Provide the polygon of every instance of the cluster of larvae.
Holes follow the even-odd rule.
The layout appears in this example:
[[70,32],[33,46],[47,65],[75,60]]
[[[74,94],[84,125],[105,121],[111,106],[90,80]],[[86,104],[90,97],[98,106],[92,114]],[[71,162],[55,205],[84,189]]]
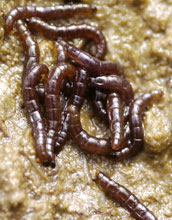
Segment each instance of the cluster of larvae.
[[[37,157],[44,166],[48,166],[55,167],[55,155],[59,153],[64,145],[68,136],[82,149],[87,152],[114,158],[115,161],[124,159],[135,155],[141,151],[143,146],[142,111],[155,100],[159,99],[163,95],[162,91],[151,91],[134,100],[134,95],[132,87],[125,78],[122,66],[116,62],[108,61],[103,60],[106,53],[106,43],[105,38],[101,32],[95,28],[86,24],[65,26],[57,26],[49,24],[45,21],[50,20],[74,17],[78,16],[82,17],[92,14],[96,11],[96,7],[85,4],[71,4],[69,5],[63,5],[43,7],[39,6],[28,6],[16,7],[9,12],[6,19],[5,27],[6,33],[11,33],[15,26],[19,38],[23,45],[25,52],[25,57],[24,68],[22,76],[22,88],[24,103],[32,129]],[[155,220],[156,218],[134,195],[125,188],[111,180],[102,173],[98,173],[96,177],[95,182],[103,188],[103,190],[109,194],[125,208],[137,219],[144,220]],[[107,120],[110,128],[110,136],[108,139],[98,138],[90,135],[82,129],[80,121],[80,111],[85,98],[91,98],[96,114],[102,119]],[[53,40],[58,53],[56,66],[50,72],[46,65],[40,63],[40,51],[36,40],[32,34],[37,32],[46,38]],[[85,38],[87,41],[81,50],[67,41],[74,38]],[[65,106],[62,108],[60,98],[62,92],[67,97]],[[96,47],[95,51],[89,48],[88,43],[90,40],[94,42]],[[45,80],[41,81],[43,75]]]

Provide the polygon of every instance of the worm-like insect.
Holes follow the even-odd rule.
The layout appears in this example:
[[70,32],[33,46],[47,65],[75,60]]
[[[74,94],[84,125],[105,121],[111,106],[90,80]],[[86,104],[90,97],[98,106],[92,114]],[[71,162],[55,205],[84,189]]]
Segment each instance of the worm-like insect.
[[[99,139],[89,135],[83,130],[80,121],[80,110],[74,107],[76,106],[73,105],[69,105],[68,109],[70,113],[70,119],[71,135],[74,140],[80,147],[81,148],[89,152],[94,153],[105,155],[111,154],[110,147],[110,143],[108,138],[108,140],[104,139]],[[133,99],[133,91],[131,86],[128,81],[118,76],[101,76],[96,78],[91,78],[91,82],[90,84],[91,86],[95,86],[99,85],[101,87],[115,91],[121,93],[126,103],[129,105],[130,103]],[[118,105],[119,109],[117,107],[118,113],[119,114],[121,114],[121,107],[122,106]],[[110,115],[111,119],[115,122],[116,122],[114,118],[116,116],[114,115]],[[122,132],[124,131],[120,130],[121,134],[124,133]],[[100,81],[95,79],[100,78]],[[124,138],[121,138],[122,142]],[[119,120],[124,120],[120,118]],[[101,78],[103,77],[103,81]],[[109,112],[111,111],[110,109]]]
[[[68,105],[68,110],[70,114],[70,133],[73,139],[80,147],[80,148],[89,152],[104,155],[108,154],[111,150],[109,146],[109,141],[104,139],[98,139],[94,137],[87,134],[82,128],[80,121],[80,111],[82,104],[81,106],[82,103],[77,101],[73,102],[73,100],[69,106]],[[83,83],[82,91],[82,95],[83,97],[86,91],[86,87]]]
[[29,118],[32,128],[33,135],[35,142],[36,153],[41,162],[44,166],[48,166],[49,164],[49,159],[46,150],[45,146],[46,144],[46,128],[45,124],[39,103],[38,96],[36,91],[35,86],[38,82],[40,79],[41,74],[46,74],[48,73],[48,69],[46,65],[42,64],[35,64],[32,69],[31,67],[27,74],[23,76],[23,97],[25,106],[29,116]]
[[112,149],[114,150],[118,150],[122,148],[124,143],[124,119],[123,104],[122,100],[118,94],[116,93],[111,93],[108,95],[107,102],[107,109],[109,122],[111,138],[110,140]]
[[68,106],[68,110],[70,113],[70,132],[71,136],[75,143],[77,143],[80,148],[88,152],[97,154],[102,155],[109,155],[112,150],[111,151],[110,143],[108,139],[101,139],[95,138],[95,137],[90,135],[85,131],[82,128],[80,121],[80,110],[74,105],[70,105]]
[[49,157],[47,152],[46,149],[46,128],[45,124],[39,103],[39,98],[35,87],[38,83],[40,79],[42,74],[46,74],[48,73],[48,69],[45,65],[41,64],[39,64],[39,58],[40,54],[38,45],[36,41],[33,37],[25,24],[22,20],[18,20],[16,24],[17,31],[25,49],[25,65],[24,70],[22,75],[23,93],[23,97],[26,109],[29,115],[29,117],[31,124],[33,132],[33,136],[35,141],[36,147],[36,153],[39,158],[41,163],[45,166],[48,166],[51,162],[51,166],[54,167],[55,163],[54,160],[50,162],[51,158]]
[[100,76],[93,78],[92,76],[90,79],[90,84],[88,85],[93,86],[99,88],[103,88],[109,90],[113,92],[116,92],[120,94],[127,105],[131,104],[130,103],[133,99],[134,95],[133,90],[129,82],[125,79],[115,75],[110,75],[108,76]]
[[102,33],[94,27],[84,24],[76,25],[72,24],[69,26],[60,26],[58,27],[54,25],[51,25],[45,22],[38,18],[31,18],[30,20],[29,18],[28,25],[29,29],[35,32],[37,32],[37,31],[47,38],[50,39],[55,40],[59,37],[65,38],[67,39],[80,38],[86,38],[91,39],[95,42],[97,47],[97,51],[95,55],[98,58],[103,58],[106,52],[106,42],[104,37]]
[[67,52],[67,55],[82,67],[86,68],[91,74],[92,75],[111,75],[109,74],[123,75],[123,69],[121,65],[115,62],[109,61],[102,61],[92,56],[88,53],[83,51],[71,44],[59,39],[58,42],[63,45]]
[[73,90],[73,92],[63,111],[62,116],[62,122],[58,131],[57,134],[55,148],[55,153],[58,153],[61,149],[64,144],[65,144],[67,137],[69,128],[69,124],[70,114],[67,109],[68,109],[68,106],[71,105],[77,106],[78,109],[80,109],[83,104],[85,93],[88,81],[88,73],[87,71],[83,69],[79,69],[76,73],[74,81]]
[[47,129],[47,136],[46,147],[48,155],[54,160],[54,149],[56,140],[56,136],[60,125],[61,119],[61,111],[60,98],[60,94],[61,84],[64,79],[68,77],[71,78],[73,77],[76,71],[74,67],[72,65],[63,63],[61,64],[60,64],[56,67],[49,73],[47,81],[45,85],[45,103],[46,109]]
[[25,50],[25,66],[23,74],[27,74],[27,72],[30,68],[32,66],[39,63],[40,52],[39,49],[37,42],[32,35],[28,29],[26,25],[22,20],[18,20],[16,24],[17,32]]
[[113,180],[107,177],[104,173],[100,172],[97,175],[95,180],[94,180],[97,184],[97,185],[101,187],[110,198],[120,203],[122,207],[123,207],[130,212],[131,216],[138,220],[158,220],[151,211],[140,202],[136,196],[123,186],[119,184]]
[[83,102],[83,97],[85,96],[88,78],[88,74],[87,71],[81,69],[82,72],[75,78],[76,80],[74,86],[74,94],[69,102],[70,103],[68,106],[68,110],[70,114],[70,133],[74,142],[76,142],[80,147],[80,148],[89,152],[98,154],[103,155],[108,155],[111,150],[109,140],[103,139],[99,139],[87,134],[82,128],[80,121],[80,110],[82,106]]
[[131,139],[131,143],[126,147],[119,151],[113,152],[110,153],[111,157],[112,155],[115,160],[120,160],[136,155],[143,147],[143,142],[144,134],[142,126],[142,113],[145,107],[146,107],[152,103],[152,101],[153,101],[157,100],[163,96],[163,92],[158,90],[159,91],[154,90],[152,91],[144,94],[140,97],[136,98],[130,106],[129,120],[130,126]]
[[[55,142],[54,153],[57,154],[60,152],[66,141],[68,133],[69,127],[69,113],[67,110],[67,108],[68,102],[67,102],[62,112],[61,113],[60,124],[55,138]],[[54,44],[57,50],[57,64],[60,64],[65,63],[68,61],[65,50],[64,50],[63,46],[56,42],[54,42]],[[67,80],[65,76],[64,78],[61,85],[62,92],[63,92],[65,96],[70,97],[70,96],[72,92],[73,84],[72,86],[71,81],[65,81]]]
[[65,5],[49,6],[45,7],[39,6],[20,6],[12,9],[7,15],[6,21],[5,24],[5,28],[6,32],[10,33],[12,30],[16,21],[19,19],[23,20],[27,18],[36,17],[37,17],[41,18],[45,20],[49,20],[65,18],[76,16],[87,16],[87,15],[96,11],[96,7],[85,4],[76,4],[72,5]]

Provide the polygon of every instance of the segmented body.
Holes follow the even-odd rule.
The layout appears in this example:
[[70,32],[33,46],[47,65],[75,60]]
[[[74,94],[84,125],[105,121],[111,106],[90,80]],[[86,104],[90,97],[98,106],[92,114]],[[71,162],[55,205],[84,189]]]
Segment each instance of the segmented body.
[[108,195],[113,199],[121,204],[122,208],[123,207],[130,212],[131,216],[138,220],[158,220],[151,211],[140,202],[136,196],[123,186],[114,181],[106,176],[104,173],[100,172],[99,172],[96,177],[95,181],[107,194]]
[[57,42],[55,40],[54,45],[57,50],[57,64],[59,64],[67,62],[68,60],[66,52],[63,46]]
[[46,109],[47,129],[47,136],[46,147],[47,151],[53,162],[54,158],[54,149],[56,140],[56,136],[61,122],[61,111],[60,98],[60,94],[61,84],[64,79],[68,77],[70,78],[73,77],[76,71],[74,67],[72,65],[63,63],[61,64],[60,64],[51,71],[48,76],[48,79],[45,85],[45,101]]
[[152,91],[144,94],[140,97],[136,98],[133,102],[130,107],[129,121],[130,125],[131,143],[126,147],[119,151],[113,152],[109,154],[112,156],[113,156],[113,158],[117,160],[121,160],[135,155],[142,150],[143,146],[143,142],[144,136],[142,125],[142,115],[144,108],[151,104],[153,101],[157,100],[162,97],[163,93],[162,91],[158,91],[154,90]]
[[133,99],[134,95],[133,90],[129,82],[125,79],[115,75],[111,75],[107,76],[100,76],[93,78],[92,76],[90,79],[90,84],[88,85],[100,88],[103,88],[113,92],[119,93],[122,97],[126,104],[127,105],[129,105]]
[[109,122],[111,139],[111,146],[113,150],[118,150],[122,148],[123,148],[124,140],[124,118],[123,103],[121,97],[116,93],[111,93],[108,95],[107,102],[107,109]]
[[[98,114],[101,119],[102,117],[104,121],[107,121],[107,113],[103,103],[105,99],[106,95],[106,94],[99,89],[95,88],[94,91],[91,91],[91,100],[95,109],[96,113],[97,114]],[[61,57],[60,59],[64,60],[64,56],[66,61],[67,61],[67,55],[65,51],[64,52],[64,47],[60,44],[61,43],[55,42],[55,46],[59,52],[59,53]],[[66,89],[66,87],[64,87],[64,91],[66,95],[67,91],[70,95],[71,90],[69,85]],[[99,58],[103,58],[104,56],[104,52],[102,53],[98,52],[100,53],[97,53],[97,56],[99,56]],[[98,38],[101,39],[101,38],[102,37]],[[63,52],[61,52],[62,50]]]
[[72,24],[69,26],[60,26],[58,27],[54,25],[51,25],[45,22],[38,18],[30,18],[28,22],[28,26],[31,30],[35,32],[35,31],[40,33],[44,36],[49,39],[55,40],[59,37],[65,38],[66,39],[81,38],[85,38],[93,40],[96,44],[97,48],[97,51],[95,56],[98,58],[103,58],[106,52],[106,42],[104,37],[101,31],[97,30],[95,27],[84,24],[76,25]]
[[16,24],[17,32],[25,50],[25,63],[23,72],[22,76],[23,94],[24,103],[29,116],[30,122],[32,127],[33,135],[35,142],[36,153],[38,157],[40,160],[40,162],[46,166],[48,166],[50,162],[50,159],[46,151],[46,126],[43,117],[40,105],[40,101],[35,87],[38,83],[40,79],[42,74],[46,74],[48,73],[48,69],[45,65],[41,64],[39,64],[39,58],[40,54],[38,45],[36,41],[31,34],[26,25],[22,20],[18,20]]
[[88,53],[81,50],[73,45],[62,40],[58,40],[59,43],[63,45],[66,49],[67,53],[67,55],[82,67],[86,68],[91,74],[92,75],[111,75],[109,74],[123,75],[123,69],[120,64],[110,61],[102,61],[92,56]]
[[70,133],[72,138],[77,145],[82,149],[88,152],[97,154],[102,155],[109,155],[109,154],[111,151],[110,143],[109,140],[103,139],[99,139],[95,137],[90,135],[85,131],[82,128],[80,121],[80,110],[74,105],[70,105],[68,106],[68,110],[70,113]]
[[58,131],[56,139],[55,149],[55,153],[58,153],[62,147],[65,143],[67,138],[69,128],[70,112],[68,111],[68,107],[69,105],[73,105],[80,109],[82,105],[84,100],[85,92],[87,86],[88,80],[88,72],[82,69],[79,69],[76,73],[73,86],[73,92],[69,100],[66,105],[62,114],[62,122]]
[[71,104],[75,106],[79,109],[82,107],[85,95],[86,91],[85,93],[88,83],[89,75],[87,71],[85,69],[79,68],[78,72],[76,73],[74,82],[73,87],[73,92],[71,97],[69,101],[69,104]]
[[65,5],[49,6],[45,7],[39,6],[20,6],[12,9],[8,14],[6,19],[5,28],[6,32],[10,33],[13,29],[15,22],[20,19],[23,20],[27,18],[36,17],[43,18],[41,19],[47,20],[58,19],[71,17],[76,16],[86,16],[91,13],[97,10],[96,9],[94,6],[92,6],[85,4],[75,4],[73,5]]
[[21,20],[18,20],[16,24],[17,32],[25,50],[25,65],[23,74],[27,74],[27,72],[30,68],[32,66],[39,63],[40,52],[39,49],[37,42],[32,35],[28,29],[26,24]]
[[69,125],[70,113],[69,113],[67,108],[68,106],[68,102],[67,102],[61,114],[61,118],[60,123],[55,139],[54,153],[57,154],[61,151],[62,147],[65,145],[69,131]]
[[[66,142],[67,137],[69,130],[69,113],[67,110],[67,109],[68,101],[61,113],[60,123],[55,139],[54,153],[57,154],[59,153]],[[54,42],[54,46],[56,47],[57,51],[57,64],[62,64],[67,62],[68,61],[65,50],[64,50],[63,46],[56,42]],[[61,87],[63,93],[68,97],[70,97],[72,90],[71,81],[67,81],[67,77],[64,77],[63,80]]]
[[32,131],[35,142],[35,146],[37,155],[39,158],[41,163],[48,167],[49,163],[49,159],[50,159],[47,154],[45,146],[46,146],[46,132],[45,121],[44,121],[40,105],[39,104],[38,96],[36,91],[35,86],[38,82],[40,80],[40,76],[43,74],[47,74],[48,72],[48,68],[43,64],[35,64],[32,69],[31,67],[27,74],[23,76],[23,97],[25,106],[28,113],[30,122],[32,127]]

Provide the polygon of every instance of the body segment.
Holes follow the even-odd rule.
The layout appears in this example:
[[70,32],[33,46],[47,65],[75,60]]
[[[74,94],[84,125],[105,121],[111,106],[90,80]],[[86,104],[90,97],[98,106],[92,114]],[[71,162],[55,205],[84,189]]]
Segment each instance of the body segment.
[[153,101],[157,100],[162,97],[163,93],[162,91],[154,90],[152,92],[146,93],[139,97],[135,99],[131,105],[130,104],[129,117],[130,131],[131,139],[131,143],[129,143],[126,147],[121,150],[115,152],[111,152],[110,155],[116,160],[122,160],[126,158],[131,157],[135,155],[142,150],[143,146],[144,136],[142,125],[142,115],[144,108],[151,104]]
[[106,176],[104,173],[100,172],[99,172],[96,177],[95,181],[103,190],[108,195],[113,199],[121,204],[122,208],[123,207],[130,212],[131,216],[132,216],[137,220],[158,220],[151,211],[140,202],[136,196],[123,186],[114,181]]
[[118,94],[116,93],[111,93],[108,95],[107,102],[107,109],[109,122],[111,139],[111,146],[113,150],[118,150],[122,148],[123,148],[124,140],[124,117],[123,104],[122,100]]
[[35,86],[38,82],[40,78],[41,74],[45,74],[49,72],[46,66],[42,64],[38,64],[31,68],[27,75],[24,75],[23,80],[23,97],[25,106],[28,113],[30,122],[32,127],[32,131],[35,142],[35,146],[36,152],[37,155],[40,160],[40,162],[46,166],[49,165],[50,159],[47,154],[45,146],[46,144],[46,127],[42,112],[39,103],[38,96],[36,91]]
[[91,13],[92,13],[97,10],[96,9],[94,6],[92,6],[85,4],[79,4],[75,5],[65,5],[49,6],[45,7],[39,6],[20,6],[12,9],[7,15],[6,21],[5,24],[5,28],[6,32],[10,33],[13,29],[15,22],[19,19],[23,20],[27,18],[36,17],[43,18],[41,19],[47,20],[58,19],[71,17],[76,16],[86,16]]
[[72,59],[78,64],[82,67],[87,69],[90,73],[92,75],[111,75],[109,74],[123,75],[123,69],[120,64],[110,61],[102,61],[93,56],[92,56],[88,53],[81,50],[73,45],[62,40],[58,40],[59,43],[63,45],[66,49],[67,53],[68,56]]
[[51,25],[45,22],[38,18],[30,18],[28,22],[28,26],[32,31],[41,33],[44,36],[49,39],[55,40],[60,37],[67,39],[80,38],[84,38],[93,40],[96,43],[97,51],[95,55],[95,56],[99,58],[103,58],[106,52],[106,42],[104,37],[102,33],[94,27],[86,24],[74,25],[75,24],[68,26],[59,26]]
[[68,77],[71,78],[73,77],[75,73],[75,69],[72,65],[63,63],[61,64],[60,64],[51,71],[48,76],[48,79],[45,85],[45,101],[46,109],[47,129],[47,140],[46,147],[47,151],[51,158],[55,157],[54,156],[54,149],[56,140],[56,136],[61,122],[61,112],[60,95],[61,85],[63,80]]

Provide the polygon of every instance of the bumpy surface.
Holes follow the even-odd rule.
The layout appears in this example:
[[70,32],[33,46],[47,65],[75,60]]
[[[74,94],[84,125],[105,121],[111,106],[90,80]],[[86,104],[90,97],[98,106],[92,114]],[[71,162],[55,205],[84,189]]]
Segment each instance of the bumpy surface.
[[[115,204],[104,195],[91,179],[95,178],[96,170],[100,170],[116,181],[123,185],[138,197],[159,219],[167,220],[172,218],[172,199],[170,193],[172,189],[172,164],[171,160],[172,130],[172,97],[171,93],[172,79],[172,70],[171,66],[172,56],[171,52],[172,48],[171,40],[172,28],[171,24],[172,2],[163,0],[105,0],[83,0],[83,3],[94,4],[98,9],[95,15],[87,18],[86,23],[97,26],[104,34],[108,43],[106,60],[119,61],[124,68],[125,75],[132,85],[137,96],[154,89],[162,89],[165,94],[162,101],[152,106],[146,113],[144,118],[145,138],[145,147],[143,152],[137,156],[123,162],[115,162],[107,158],[84,153],[69,141],[56,158],[56,169],[44,168],[36,161],[34,143],[23,102],[21,90],[21,76],[23,68],[24,55],[22,46],[17,39],[17,35],[6,35],[3,28],[5,16],[13,7],[20,5],[40,5],[47,6],[57,4],[62,2],[54,0],[45,1],[41,0],[28,1],[24,0],[0,0],[0,108],[0,219],[9,220],[40,220],[81,220],[101,220],[132,219],[124,209]],[[81,113],[81,120],[83,128],[89,133],[101,137],[107,137],[108,133],[107,127],[94,116],[90,104],[85,103]],[[56,62],[57,54],[52,41],[47,40],[42,37],[38,36],[41,62],[46,64],[52,69]],[[60,21],[64,24],[74,23],[73,18],[69,21]],[[82,41],[75,41],[78,45],[82,45]],[[75,22],[82,23],[76,18]]]

